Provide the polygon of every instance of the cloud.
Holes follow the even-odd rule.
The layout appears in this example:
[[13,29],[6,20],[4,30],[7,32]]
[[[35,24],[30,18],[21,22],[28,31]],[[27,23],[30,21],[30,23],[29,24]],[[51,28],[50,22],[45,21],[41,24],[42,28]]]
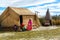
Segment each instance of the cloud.
[[57,15],[55,14],[60,15],[60,3],[52,3],[54,4],[49,3],[51,4],[46,4],[42,6],[33,7],[29,8],[31,11],[35,12],[36,11],[40,12],[39,15],[43,15],[44,16],[45,15],[48,8],[49,8],[49,10],[52,16],[53,15]]
[[0,0],[0,7],[5,7],[9,6],[15,2],[19,1],[23,1],[21,0]]
[[[45,15],[47,10],[49,7],[51,15],[56,15],[56,12],[57,14],[60,14],[60,2],[57,1],[57,0],[0,0],[0,7],[7,7],[7,6],[11,6],[11,7],[24,7],[24,8],[28,8],[30,10],[35,13],[35,11],[37,11],[41,13],[38,13],[38,15]],[[2,12],[0,11],[2,13]],[[0,10],[1,10],[1,9]],[[2,10],[3,11],[3,10]]]
[[0,0],[0,6],[3,7],[11,6],[16,7],[29,6],[40,4],[53,2],[56,0]]
[[45,15],[47,10],[48,9],[43,7],[43,6],[39,6],[37,7],[27,8],[30,10],[34,13],[35,13],[35,11],[39,12],[38,15]]
[[[21,7],[32,6],[36,5],[37,7],[37,5],[47,3],[54,2],[56,0],[24,0],[26,1],[22,0],[24,1],[13,2],[15,3],[9,6],[11,6],[15,7],[13,6],[17,7]],[[15,5],[14,6],[14,4],[15,4]]]

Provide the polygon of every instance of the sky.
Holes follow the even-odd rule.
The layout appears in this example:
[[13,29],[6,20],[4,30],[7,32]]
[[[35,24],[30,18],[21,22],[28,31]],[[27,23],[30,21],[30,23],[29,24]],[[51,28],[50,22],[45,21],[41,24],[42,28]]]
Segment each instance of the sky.
[[46,12],[49,7],[50,14],[53,15],[60,15],[60,0],[0,0],[0,16],[2,13],[8,6],[12,7],[25,8],[29,9],[30,10],[34,13],[37,11],[39,13],[37,15],[43,16],[46,15]]

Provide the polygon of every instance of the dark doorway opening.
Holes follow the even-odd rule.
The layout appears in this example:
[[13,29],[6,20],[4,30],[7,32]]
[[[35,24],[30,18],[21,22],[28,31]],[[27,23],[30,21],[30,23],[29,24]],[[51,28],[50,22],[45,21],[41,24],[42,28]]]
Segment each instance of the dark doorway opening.
[[20,17],[20,26],[23,22],[23,18],[21,14]]

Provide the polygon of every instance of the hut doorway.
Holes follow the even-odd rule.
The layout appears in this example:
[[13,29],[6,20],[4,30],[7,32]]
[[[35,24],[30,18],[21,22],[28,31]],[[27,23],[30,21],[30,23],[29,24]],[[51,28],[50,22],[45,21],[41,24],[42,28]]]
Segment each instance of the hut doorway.
[[23,18],[21,14],[20,17],[20,26],[23,22]]

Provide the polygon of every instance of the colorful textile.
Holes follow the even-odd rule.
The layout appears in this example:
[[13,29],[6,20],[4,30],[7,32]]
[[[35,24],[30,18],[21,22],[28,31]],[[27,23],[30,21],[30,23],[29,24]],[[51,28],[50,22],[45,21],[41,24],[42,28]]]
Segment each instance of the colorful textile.
[[22,31],[26,31],[26,28],[24,27],[23,26]]
[[21,27],[21,28],[25,26],[24,25],[22,22]]

